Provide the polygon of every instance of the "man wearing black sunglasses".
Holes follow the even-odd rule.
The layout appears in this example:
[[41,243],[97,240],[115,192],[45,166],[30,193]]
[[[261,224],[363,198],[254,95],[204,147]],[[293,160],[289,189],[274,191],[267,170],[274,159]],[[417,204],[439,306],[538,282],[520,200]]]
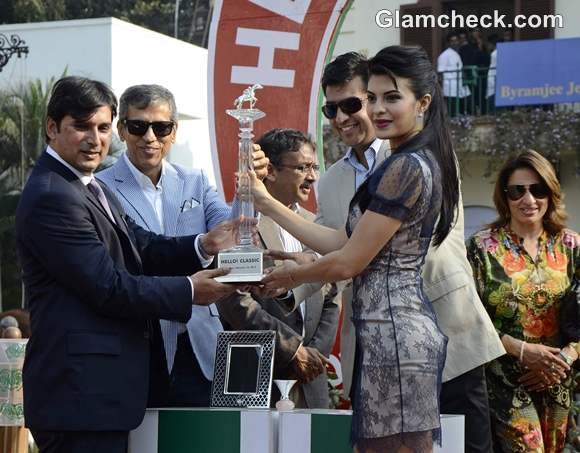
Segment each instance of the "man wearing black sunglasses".
[[[322,79],[322,86],[326,99],[322,112],[329,121],[334,131],[343,143],[349,147],[346,154],[338,159],[319,180],[318,189],[318,204],[317,223],[334,228],[342,228],[346,222],[349,204],[356,190],[372,172],[374,168],[390,154],[388,142],[376,138],[374,128],[366,110],[366,101],[368,77],[367,61],[361,54],[350,52],[339,56],[325,68]],[[341,360],[347,372],[342,374],[346,398],[350,389],[355,348],[354,337],[354,325],[350,322],[351,314],[352,287],[349,283],[343,293],[343,332],[341,336]],[[345,284],[337,284],[341,290]]]
[[[128,214],[141,226],[151,231],[169,236],[182,236],[190,234],[203,234],[230,218],[231,209],[219,195],[201,169],[189,169],[170,163],[165,159],[175,142],[178,126],[176,105],[173,94],[167,89],[158,85],[137,85],[128,88],[120,97],[118,130],[120,138],[127,144],[127,152],[111,167],[99,173],[98,177],[111,188]],[[163,320],[159,321],[161,335],[154,343],[157,348],[157,357],[152,375],[150,406],[209,406],[217,333],[223,330],[215,304],[208,307],[193,308],[191,317],[187,323],[182,323]],[[254,154],[254,166],[259,176],[265,177],[268,161],[259,148]],[[207,257],[203,266],[210,266],[213,257]]]
[[[476,292],[465,249],[463,227],[463,210],[460,209],[456,223],[448,237],[438,248],[429,250],[423,271],[425,293],[433,304],[442,330],[449,338],[446,366],[444,370],[441,403],[441,413],[466,414],[466,452],[489,452],[491,448],[491,437],[487,396],[483,365],[505,352],[492,324]],[[322,87],[326,97],[323,112],[343,143],[350,147],[345,156],[332,165],[319,180],[317,222],[333,228],[343,228],[346,222],[349,204],[356,190],[380,163],[390,155],[388,142],[376,139],[373,126],[366,112],[367,62],[361,55],[351,52],[340,56],[325,67],[322,79]],[[355,346],[354,327],[351,320],[352,287],[349,282],[343,292],[343,322],[341,334],[341,362],[345,396],[349,396],[353,371]]]

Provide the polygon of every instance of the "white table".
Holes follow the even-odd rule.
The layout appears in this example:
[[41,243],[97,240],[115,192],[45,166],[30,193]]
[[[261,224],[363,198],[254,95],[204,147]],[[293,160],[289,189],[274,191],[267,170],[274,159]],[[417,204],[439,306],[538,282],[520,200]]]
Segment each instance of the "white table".
[[[279,413],[275,410],[221,409],[148,409],[143,423],[130,434],[129,453],[329,453],[353,453],[349,443],[350,431],[351,411],[321,410],[299,410]],[[464,453],[464,416],[442,415],[442,446],[433,450],[439,453]]]

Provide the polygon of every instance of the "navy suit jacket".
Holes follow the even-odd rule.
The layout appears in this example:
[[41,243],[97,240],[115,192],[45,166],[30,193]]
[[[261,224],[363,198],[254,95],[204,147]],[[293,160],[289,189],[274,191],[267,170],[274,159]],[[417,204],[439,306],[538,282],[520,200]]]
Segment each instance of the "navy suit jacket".
[[102,185],[115,219],[111,221],[97,199],[71,171],[47,153],[43,153],[26,184],[16,214],[17,246],[23,270],[26,301],[31,314],[31,337],[27,346],[23,375],[25,420],[28,427],[37,430],[61,431],[72,430],[130,430],[139,425],[144,415],[148,390],[150,320],[159,317],[187,322],[191,312],[191,285],[184,276],[202,269],[194,251],[194,236],[167,238],[142,229],[126,216],[114,196]]
[[[162,187],[163,225],[160,225],[155,210],[144,194],[127,163],[125,156],[121,156],[114,165],[96,174],[96,177],[106,184],[116,196],[128,216],[143,228],[156,233],[164,232],[167,236],[180,236],[204,233],[230,218],[231,208],[224,202],[201,169],[188,169],[165,161]],[[213,380],[213,361],[208,357],[214,357],[217,343],[217,332],[223,330],[216,307],[212,305],[208,307],[194,306],[187,327],[192,349],[204,374],[208,380]],[[154,336],[151,368],[150,407],[167,406],[170,380],[163,337],[159,334]],[[176,350],[178,330],[177,324],[160,321],[161,327],[156,322],[155,331],[159,326],[164,332],[166,341],[175,346],[170,350],[172,364]]]

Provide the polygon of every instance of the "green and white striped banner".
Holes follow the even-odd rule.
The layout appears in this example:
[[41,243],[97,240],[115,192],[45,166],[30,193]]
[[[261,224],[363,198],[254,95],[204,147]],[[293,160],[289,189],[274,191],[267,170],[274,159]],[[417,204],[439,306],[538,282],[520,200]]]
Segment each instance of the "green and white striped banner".
[[352,453],[352,448],[350,444],[351,420],[352,411],[324,410],[299,410],[290,412],[280,412],[278,425],[279,439],[277,453]]
[[[278,430],[279,434],[278,453],[353,453],[350,445],[351,411],[331,411],[315,410],[299,411],[280,413]],[[442,446],[434,445],[434,453],[464,453],[464,416],[448,415],[441,415],[442,433]]]
[[130,433],[129,444],[129,453],[274,453],[276,449],[276,437],[277,432],[275,420],[277,412],[267,410],[202,409],[162,409],[147,411],[143,423],[135,430]]
[[[142,424],[130,434],[129,453],[329,453],[352,453],[350,442],[351,411],[298,410],[289,412],[280,412],[267,410],[211,409],[161,409],[148,411]],[[443,445],[434,447],[434,453],[464,453],[464,416],[442,415]]]

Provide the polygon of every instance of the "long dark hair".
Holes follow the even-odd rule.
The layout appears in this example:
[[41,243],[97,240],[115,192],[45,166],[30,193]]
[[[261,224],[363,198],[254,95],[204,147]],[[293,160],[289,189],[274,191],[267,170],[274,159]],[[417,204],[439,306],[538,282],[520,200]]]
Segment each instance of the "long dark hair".
[[387,76],[397,85],[395,77],[401,77],[409,80],[411,89],[418,100],[427,94],[431,94],[432,100],[425,114],[424,126],[423,130],[398,147],[397,152],[413,149],[427,148],[432,151],[440,167],[442,184],[442,203],[440,215],[434,232],[433,243],[436,246],[440,245],[449,233],[455,221],[459,199],[459,180],[457,160],[453,148],[448,123],[446,108],[437,75],[426,53],[422,48],[413,46],[389,46],[378,52],[369,62],[370,76],[376,75]]

